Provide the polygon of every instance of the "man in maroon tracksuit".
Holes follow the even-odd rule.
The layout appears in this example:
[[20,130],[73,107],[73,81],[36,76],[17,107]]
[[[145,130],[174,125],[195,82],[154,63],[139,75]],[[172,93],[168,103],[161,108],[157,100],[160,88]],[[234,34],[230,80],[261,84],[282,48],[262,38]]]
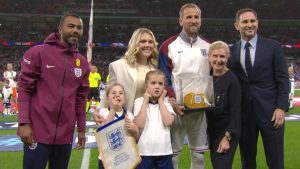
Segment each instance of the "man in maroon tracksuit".
[[78,141],[77,148],[83,148],[85,144],[85,111],[86,99],[89,89],[88,77],[89,69],[86,59],[78,52],[77,45],[82,36],[83,30],[82,18],[72,13],[62,16],[59,26],[59,32],[50,34],[45,40],[43,45],[33,47],[26,52],[21,63],[21,73],[18,83],[19,88],[18,92],[19,114],[19,123],[18,134],[24,144],[24,149],[23,168],[30,169],[45,169],[49,160],[49,169],[67,169],[72,147],[73,137],[75,126],[77,123]]

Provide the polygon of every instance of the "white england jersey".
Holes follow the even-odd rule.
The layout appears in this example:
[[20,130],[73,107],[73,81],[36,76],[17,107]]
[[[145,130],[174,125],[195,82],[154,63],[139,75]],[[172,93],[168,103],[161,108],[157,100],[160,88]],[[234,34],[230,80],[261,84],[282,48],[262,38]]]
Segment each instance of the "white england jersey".
[[4,79],[8,79],[10,82],[9,84],[11,87],[15,87],[15,83],[14,79],[16,78],[16,72],[14,71],[5,71],[3,74]]
[[12,94],[12,88],[11,87],[5,88],[7,87],[3,87],[2,93],[3,97],[3,102],[5,103],[9,103],[10,102],[10,98]]

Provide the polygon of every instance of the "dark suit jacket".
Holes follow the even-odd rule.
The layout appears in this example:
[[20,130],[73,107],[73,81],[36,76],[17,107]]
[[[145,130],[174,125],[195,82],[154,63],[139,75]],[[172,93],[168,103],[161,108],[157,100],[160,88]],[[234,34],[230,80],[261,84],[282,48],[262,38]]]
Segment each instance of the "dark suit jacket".
[[256,48],[255,59],[253,68],[253,72],[251,77],[247,77],[247,76],[240,62],[240,57],[241,41],[236,42],[233,46],[230,47],[231,55],[228,64],[229,68],[233,71],[238,78],[240,82],[242,90],[242,117],[244,122],[256,114],[260,122],[270,122],[274,111],[276,108],[280,108],[286,111],[288,110],[288,101],[289,81],[286,62],[283,50],[279,43],[270,39],[265,38],[258,36]]

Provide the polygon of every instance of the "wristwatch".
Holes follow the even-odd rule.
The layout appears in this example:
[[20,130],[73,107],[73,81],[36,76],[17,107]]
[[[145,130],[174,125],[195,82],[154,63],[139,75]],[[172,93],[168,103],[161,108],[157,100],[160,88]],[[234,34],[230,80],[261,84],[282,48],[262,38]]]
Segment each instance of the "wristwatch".
[[229,141],[231,141],[231,134],[228,132],[225,133],[225,138]]

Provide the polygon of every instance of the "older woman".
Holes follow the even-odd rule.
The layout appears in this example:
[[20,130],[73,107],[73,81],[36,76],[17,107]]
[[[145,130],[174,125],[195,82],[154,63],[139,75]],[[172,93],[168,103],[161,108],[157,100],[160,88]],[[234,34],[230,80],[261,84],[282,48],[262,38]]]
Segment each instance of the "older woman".
[[227,169],[232,168],[232,164],[234,155],[238,144],[240,132],[241,122],[241,114],[240,110],[241,100],[241,90],[238,79],[236,77],[227,67],[227,63],[229,56],[229,49],[227,44],[221,41],[218,41],[211,44],[208,54],[208,58],[212,71],[214,85],[215,103],[216,109],[207,112],[208,129],[207,127],[209,137],[211,161],[214,169]]

